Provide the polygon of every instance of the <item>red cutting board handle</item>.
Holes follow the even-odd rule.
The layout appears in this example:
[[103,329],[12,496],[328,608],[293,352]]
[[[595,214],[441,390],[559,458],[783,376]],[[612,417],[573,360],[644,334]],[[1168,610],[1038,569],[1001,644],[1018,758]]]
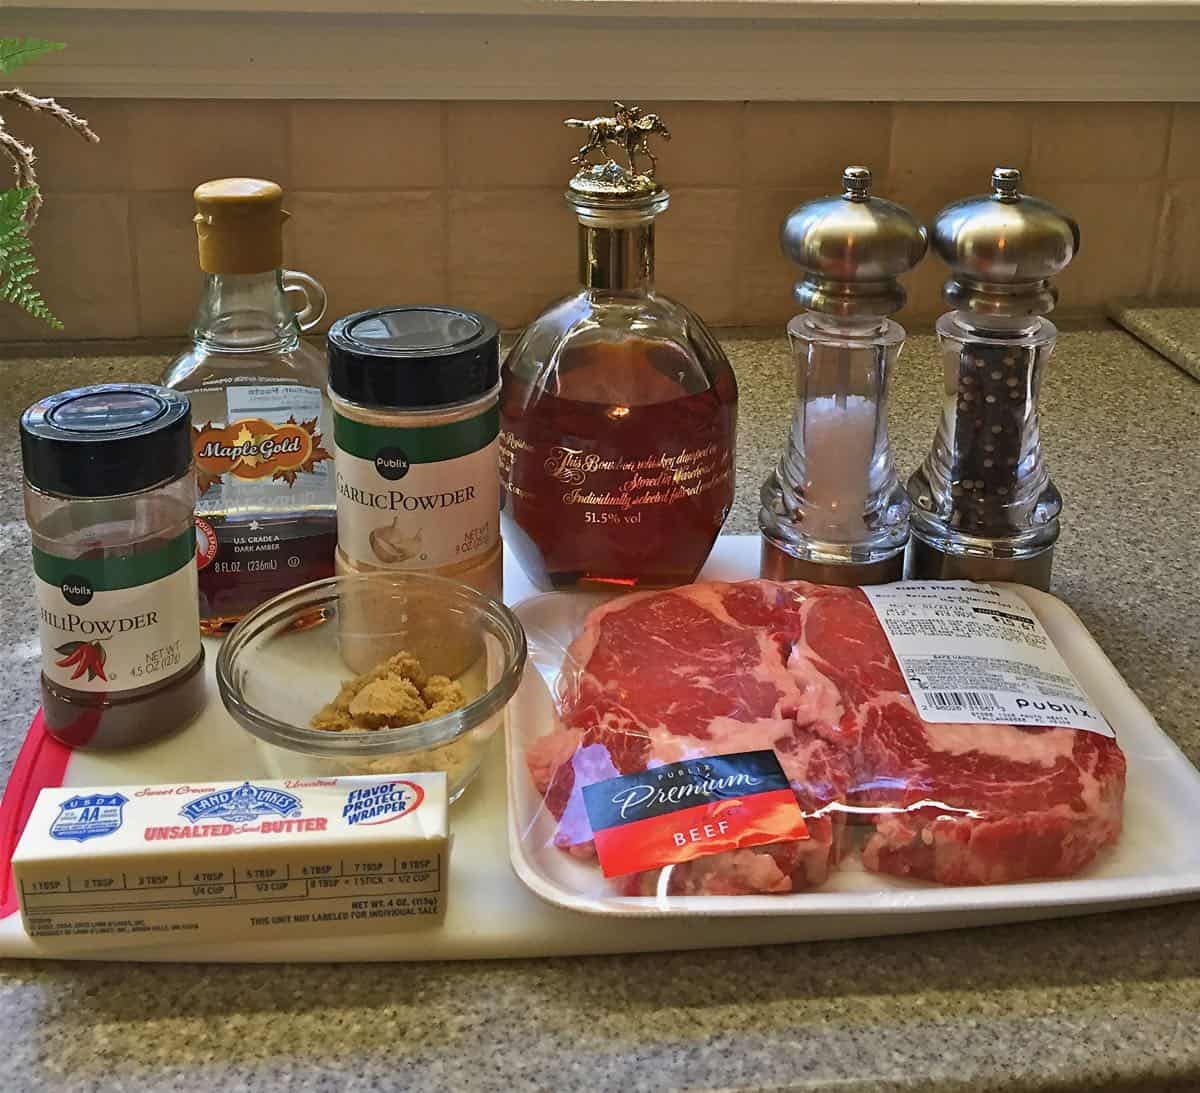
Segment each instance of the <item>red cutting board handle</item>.
[[19,907],[16,889],[12,879],[11,859],[40,791],[47,786],[59,787],[63,784],[72,750],[45,733],[41,710],[35,716],[14,766],[0,805],[0,920],[14,913]]

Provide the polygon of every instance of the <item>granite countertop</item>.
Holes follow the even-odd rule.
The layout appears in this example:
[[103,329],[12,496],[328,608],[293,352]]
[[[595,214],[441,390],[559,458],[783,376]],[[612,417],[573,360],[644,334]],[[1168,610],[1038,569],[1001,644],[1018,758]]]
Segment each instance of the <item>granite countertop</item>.
[[[233,967],[11,962],[0,965],[0,1036],[6,1055],[4,1088],[71,1090],[640,1089],[971,1090],[1200,1088],[1200,908],[1185,905],[1033,924],[924,935],[713,952],[463,964]],[[1067,501],[1054,582],[1161,724],[1195,763],[1200,760],[1200,604],[1196,590],[1194,537],[1200,520],[1200,384],[1120,330],[1097,326],[1065,332],[1045,384],[1043,433],[1052,471]],[[167,356],[94,355],[0,362],[0,593],[0,776],[7,775],[36,702],[36,651],[15,424],[19,410],[46,392],[88,382],[156,378]],[[792,398],[792,373],[783,339],[731,332],[724,339],[741,383],[738,502],[727,530],[754,532],[757,488],[782,446]],[[932,337],[912,338],[897,370],[890,416],[898,464],[906,476],[931,440],[940,402],[940,372]]]
[[1193,377],[1200,379],[1200,301],[1181,302],[1119,299],[1108,303],[1106,313],[1115,321]]

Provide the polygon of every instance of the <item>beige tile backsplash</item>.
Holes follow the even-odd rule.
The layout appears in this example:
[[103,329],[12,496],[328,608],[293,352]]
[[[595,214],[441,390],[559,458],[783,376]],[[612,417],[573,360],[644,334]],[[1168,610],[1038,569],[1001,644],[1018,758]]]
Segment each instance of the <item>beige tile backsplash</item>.
[[[128,194],[58,194],[48,199],[32,234],[41,274],[38,284],[59,319],[78,337],[81,330],[96,338],[128,338],[139,334],[137,302],[131,256]],[[48,328],[9,305],[3,305],[2,329],[6,338],[19,340],[43,338]]]
[[[1161,180],[1133,183],[1111,182],[1049,182],[1041,191],[1047,200],[1071,212],[1080,225],[1081,245],[1076,258],[1057,280],[1061,306],[1079,299],[1099,301],[1138,295],[1149,286],[1155,253],[1157,228],[1164,186]],[[1087,233],[1088,224],[1103,226],[1103,230]]]
[[[489,190],[452,190],[449,195],[448,265],[449,271],[448,301],[461,306],[470,306],[493,316],[503,327],[519,327],[539,313],[551,299],[567,294],[575,283],[577,221],[567,213],[561,188],[512,188]],[[394,302],[385,290],[379,302]]]
[[347,190],[395,190],[405,188],[441,188],[445,181],[443,106],[438,103],[382,102],[312,102],[293,103],[288,113],[288,137],[291,160],[290,185],[294,190],[342,191]]
[[[442,191],[435,189],[349,193],[293,191],[286,202],[293,216],[285,232],[287,265],[314,274],[328,292],[328,305],[323,328],[337,317],[387,301],[405,303],[444,300],[447,295],[445,210]],[[367,245],[346,246],[346,240],[365,240]]]
[[[136,284],[141,334],[151,336],[179,334],[187,329],[192,317],[202,280],[197,261],[195,231],[192,219],[195,210],[191,191],[180,189],[175,191],[138,193],[131,194],[133,256],[136,261]],[[64,333],[79,337],[79,332],[69,325]],[[57,199],[50,194],[47,204]],[[54,303],[52,294],[46,298]]]
[[739,220],[741,192],[737,189],[703,189],[681,186],[671,189],[671,206],[656,224],[656,284],[664,293],[687,304],[711,323],[726,325],[737,321],[737,275],[740,240]]
[[950,185],[953,197],[964,195],[980,185],[981,163],[1029,165],[1034,111],[1025,104],[947,103],[900,103],[893,107],[888,176],[893,185],[918,184],[927,188],[941,183]]
[[1196,293],[1200,280],[1200,179],[1168,183],[1160,232],[1161,243],[1156,258],[1154,291],[1165,296],[1180,296]]
[[1165,104],[1130,103],[1126,104],[1050,104],[1036,109],[1033,126],[1033,146],[1030,167],[1030,176],[1051,181],[1082,181],[1089,182],[1144,181],[1163,177],[1167,158],[1171,107]]
[[[561,197],[581,135],[558,124],[566,116],[590,116],[604,103],[261,102],[78,100],[70,104],[93,123],[103,142],[91,147],[40,118],[22,118],[21,132],[36,146],[47,205],[35,234],[41,290],[67,325],[59,336],[5,307],[0,340],[183,335],[199,288],[189,191],[201,180],[231,174],[263,175],[287,189],[286,261],[323,281],[330,295],[328,319],[380,303],[447,301],[488,311],[507,327],[519,327],[575,282],[575,224]],[[658,285],[715,324],[782,323],[797,310],[790,295],[796,269],[778,253],[778,224],[792,206],[836,188],[841,167],[863,162],[875,171],[877,192],[909,206],[926,221],[946,202],[984,189],[991,166],[1022,166],[1029,191],[1058,203],[1081,222],[1081,255],[1060,281],[1062,310],[1095,311],[1115,295],[1200,294],[1200,104],[647,103],[664,117],[674,139],[660,145],[660,176],[672,190],[671,207],[658,224]],[[914,326],[940,311],[944,267],[931,256],[908,278],[909,302],[900,318]]]
[[[129,140],[132,189],[139,191],[190,189],[206,179],[239,175],[268,178],[290,187],[291,166],[288,148],[288,105],[282,102],[172,101],[137,101],[129,103]],[[336,133],[330,133],[326,142],[329,156],[337,156]]]

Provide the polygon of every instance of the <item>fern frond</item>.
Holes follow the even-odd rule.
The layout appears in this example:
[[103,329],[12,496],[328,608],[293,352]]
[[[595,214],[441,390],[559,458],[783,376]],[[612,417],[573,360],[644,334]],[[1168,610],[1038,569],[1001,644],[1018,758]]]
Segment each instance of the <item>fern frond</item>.
[[50,52],[65,48],[65,43],[48,41],[34,38],[0,38],[0,73],[8,73],[33,60]]
[[62,323],[54,316],[45,300],[31,282],[38,270],[32,251],[25,218],[26,211],[36,192],[33,188],[20,187],[0,192],[0,299],[13,304],[32,316],[57,329],[62,329]]

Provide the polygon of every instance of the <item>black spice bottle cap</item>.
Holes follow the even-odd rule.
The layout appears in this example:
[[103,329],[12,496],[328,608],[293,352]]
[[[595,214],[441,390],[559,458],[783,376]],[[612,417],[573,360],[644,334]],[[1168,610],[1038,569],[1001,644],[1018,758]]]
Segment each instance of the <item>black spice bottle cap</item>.
[[27,408],[20,420],[20,436],[25,478],[40,491],[71,497],[96,498],[136,492],[178,477],[187,471],[192,459],[190,407],[185,394],[152,384],[116,383],[85,387],[52,395]]
[[352,403],[379,408],[421,409],[461,403],[486,394],[499,383],[499,335],[496,321],[474,311],[440,307],[393,307],[368,310],[342,318],[333,324],[328,337],[330,390]]

